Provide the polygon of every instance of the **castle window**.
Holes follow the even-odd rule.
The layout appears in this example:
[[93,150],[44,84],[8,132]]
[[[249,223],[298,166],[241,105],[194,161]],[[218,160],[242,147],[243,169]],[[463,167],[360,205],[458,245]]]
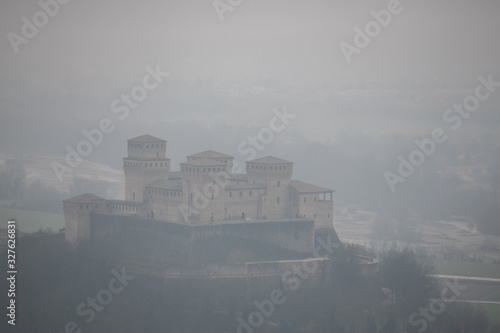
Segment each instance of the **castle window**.
[[316,212],[314,215],[314,219],[316,219]]
[[163,165],[162,161],[160,164],[160,167],[164,166]]
[[252,191],[250,189],[249,193],[249,196],[252,196]]
[[241,190],[239,193],[240,198],[241,197],[242,197],[243,192]]
[[279,170],[282,170],[282,166],[279,166]]
[[155,167],[158,167],[158,163],[155,163]]
[[219,168],[218,166],[218,172],[222,171],[221,170],[220,166]]
[[280,197],[278,196],[276,199],[276,202],[279,206],[280,201]]
[[304,197],[303,200],[304,204],[306,201],[306,197]]
[[146,144],[146,148],[149,148],[149,144]]
[[214,194],[212,192],[211,197],[212,201],[214,198]]
[[86,208],[87,209],[89,209],[89,205],[87,203]]
[[148,167],[148,165],[149,164],[145,163],[145,167]]
[[280,181],[277,181],[277,187],[280,187]]
[[157,158],[159,155],[158,151],[156,154]]
[[206,168],[203,168],[203,172],[205,172]]
[[151,162],[150,165],[151,168],[153,166]]
[[232,196],[232,192],[229,192],[229,196],[231,199]]
[[316,203],[317,201],[317,197],[315,195],[314,200]]
[[198,167],[197,170],[198,174],[200,170],[199,169]]
[[330,213],[328,213],[328,218],[330,218]]

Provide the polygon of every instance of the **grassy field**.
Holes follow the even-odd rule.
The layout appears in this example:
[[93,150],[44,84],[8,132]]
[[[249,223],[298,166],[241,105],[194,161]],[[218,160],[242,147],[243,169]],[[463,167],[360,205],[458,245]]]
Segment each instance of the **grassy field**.
[[500,292],[497,293],[488,297],[483,300],[488,301],[500,302]]
[[490,321],[494,324],[500,324],[500,304],[481,304],[477,306],[482,306],[485,310]]
[[500,264],[481,263],[471,262],[463,262],[444,260],[437,259],[434,263],[440,274],[446,275],[471,276],[477,277],[496,278],[500,278]]
[[8,219],[16,219],[17,229],[23,232],[30,233],[35,232],[40,229],[50,229],[57,233],[59,229],[64,227],[64,216],[61,214],[22,210],[6,208],[0,208],[0,228],[6,228]]

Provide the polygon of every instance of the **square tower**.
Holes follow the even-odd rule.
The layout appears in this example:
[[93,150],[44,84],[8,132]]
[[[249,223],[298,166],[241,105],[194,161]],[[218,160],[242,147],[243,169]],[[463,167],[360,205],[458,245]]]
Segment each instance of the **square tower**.
[[170,170],[170,160],[166,158],[166,141],[149,135],[144,135],[128,140],[128,156],[123,159],[123,164],[125,176],[125,201],[144,202],[144,191],[146,186],[157,180],[164,179],[168,179],[168,175]]
[[249,184],[264,184],[267,190],[267,194],[262,207],[262,215],[269,219],[280,219],[289,217],[289,186],[293,171],[293,162],[285,160],[273,156],[269,156],[252,160],[246,162],[246,171]]

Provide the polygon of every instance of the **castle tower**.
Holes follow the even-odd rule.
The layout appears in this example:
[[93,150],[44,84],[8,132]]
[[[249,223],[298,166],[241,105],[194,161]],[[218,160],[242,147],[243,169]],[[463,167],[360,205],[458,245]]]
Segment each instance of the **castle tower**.
[[267,186],[267,194],[262,206],[262,215],[270,219],[274,219],[289,218],[289,187],[293,170],[293,162],[288,161],[272,156],[262,158],[256,159],[246,162],[246,171],[249,183],[264,184]]
[[75,244],[80,240],[85,239],[89,239],[91,235],[91,213],[94,212],[104,211],[104,207],[106,206],[106,200],[95,195],[91,194],[85,194],[62,201],[63,202],[63,209],[65,220],[65,240],[70,243]]
[[224,219],[224,189],[229,181],[234,157],[213,151],[207,151],[196,154],[187,156],[187,161],[181,164],[182,184],[183,188],[184,202],[190,208],[189,212],[185,211],[184,222],[191,224],[208,224],[215,221],[219,221]]
[[170,170],[170,160],[165,157],[166,153],[166,141],[149,135],[144,135],[128,140],[128,156],[123,159],[123,164],[125,176],[125,201],[144,202],[144,191],[146,186],[159,179],[168,179],[168,175]]

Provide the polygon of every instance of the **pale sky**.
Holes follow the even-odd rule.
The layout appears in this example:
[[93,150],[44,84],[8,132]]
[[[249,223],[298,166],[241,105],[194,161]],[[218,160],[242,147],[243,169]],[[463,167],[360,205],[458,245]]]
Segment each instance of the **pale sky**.
[[[11,32],[22,35],[23,17],[30,19],[41,9],[37,1],[20,0],[0,2],[0,102],[0,151],[44,151],[63,155],[65,146],[74,144],[82,139],[81,130],[95,127],[101,118],[112,115],[110,107],[112,101],[141,82],[148,66],[154,67],[158,64],[171,75],[131,114],[90,158],[107,162],[107,149],[119,147],[122,156],[124,139],[147,132],[178,143],[178,152],[194,153],[213,146],[234,151],[239,140],[268,124],[273,108],[287,107],[300,115],[285,133],[312,141],[333,142],[340,132],[379,135],[397,133],[427,133],[437,126],[443,126],[442,113],[456,102],[460,102],[475,89],[478,76],[492,73],[500,82],[499,0],[457,1],[401,0],[402,12],[392,16],[391,22],[348,65],[339,47],[340,42],[354,44],[354,26],[363,27],[373,19],[369,12],[386,9],[390,1],[284,0],[245,0],[220,20],[211,0],[190,0],[180,1],[150,0],[72,1],[60,7],[58,12],[28,43],[19,45],[19,53],[15,54],[7,36]],[[183,86],[193,84],[198,77],[204,80],[213,78],[216,88],[242,86],[246,89],[261,85],[286,87],[316,93],[325,83],[329,90],[322,106],[315,107],[290,96],[232,100],[220,100],[212,96],[182,97]],[[471,135],[499,132],[500,91],[481,106],[481,110],[455,135]],[[232,145],[222,143],[228,140],[235,141]]]

